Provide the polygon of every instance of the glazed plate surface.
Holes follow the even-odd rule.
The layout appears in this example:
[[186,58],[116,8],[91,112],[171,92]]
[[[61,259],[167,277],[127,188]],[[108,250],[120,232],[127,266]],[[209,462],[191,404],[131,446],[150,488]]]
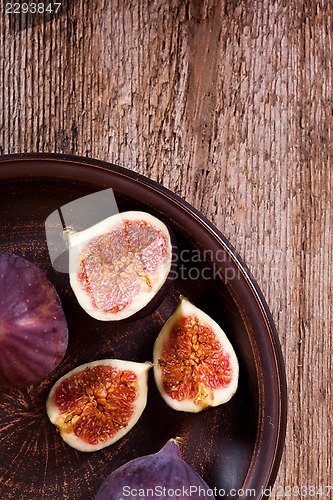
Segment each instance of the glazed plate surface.
[[[152,181],[126,169],[102,162],[80,158],[50,155],[19,155],[0,158],[0,253],[8,252],[23,256],[44,270],[60,295],[69,326],[70,342],[64,360],[47,380],[26,389],[0,390],[0,497],[14,500],[51,499],[85,500],[93,498],[104,478],[113,470],[133,458],[158,451],[170,437],[183,437],[181,448],[183,458],[190,463],[216,493],[216,498],[227,498],[227,493],[240,492],[235,498],[246,498],[245,493],[251,491],[249,498],[261,498],[274,482],[282,453],[286,422],[286,387],[284,366],[277,335],[269,310],[260,290],[245,265],[230,244],[214,226],[182,199]],[[50,389],[58,378],[82,363],[105,358],[118,358],[141,362],[151,360],[154,341],[164,322],[175,309],[180,295],[184,295],[221,325],[234,347],[240,363],[239,387],[233,398],[224,405],[195,414],[177,412],[166,405],[155,387],[152,371],[149,376],[148,404],[138,423],[126,436],[112,446],[93,453],[78,452],[64,443],[48,419],[45,410],[45,403]],[[49,259],[44,226],[46,218],[61,206],[79,198],[112,187],[120,210],[144,210],[159,218],[171,227],[178,242],[178,270],[169,292],[157,310],[144,319],[124,324],[101,322],[90,317],[80,308],[69,285],[68,275],[54,270]]]

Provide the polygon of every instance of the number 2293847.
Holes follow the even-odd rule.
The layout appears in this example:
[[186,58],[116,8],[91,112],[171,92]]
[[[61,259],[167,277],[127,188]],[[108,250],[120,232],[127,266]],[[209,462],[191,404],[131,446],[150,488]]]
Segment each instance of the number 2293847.
[[281,497],[286,498],[291,497],[304,498],[317,497],[315,498],[322,497],[330,497],[331,493],[333,489],[333,486],[329,485],[323,486],[306,485],[300,486],[292,486],[289,485],[285,486],[276,486],[275,491],[277,497]]
[[5,14],[26,14],[28,13],[33,14],[37,14],[52,13],[56,14],[60,11],[62,4],[59,2],[40,3],[30,2],[25,2],[21,3],[15,2],[7,2],[5,5]]

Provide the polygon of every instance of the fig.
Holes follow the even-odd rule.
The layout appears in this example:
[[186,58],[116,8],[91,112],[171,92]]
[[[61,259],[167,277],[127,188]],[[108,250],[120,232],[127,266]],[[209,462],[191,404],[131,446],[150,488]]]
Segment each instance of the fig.
[[117,500],[125,498],[132,499],[142,498],[147,500],[170,499],[178,498],[176,499],[198,498],[205,497],[214,498],[213,491],[193,468],[183,460],[176,440],[169,440],[159,452],[134,459],[125,464],[114,471],[104,480],[95,497],[95,500]]
[[28,386],[46,378],[49,374],[62,360],[66,351],[68,343],[68,330],[66,320],[59,297],[54,287],[47,278],[44,272],[27,260],[14,254],[1,254],[0,259],[0,386],[8,388]]
[[70,284],[79,303],[87,313],[96,319],[106,321],[122,320],[136,315],[139,311],[143,311],[156,297],[160,300],[162,290],[170,273],[172,260],[172,246],[171,237],[168,229],[160,220],[145,212],[130,211],[114,215],[83,231],[68,234],[69,249]]
[[153,364],[149,362],[141,363],[112,359],[105,359],[87,363],[77,367],[59,379],[50,391],[46,405],[47,413],[50,420],[58,429],[62,438],[67,444],[80,451],[89,452],[99,450],[112,444],[129,432],[139,419],[146,405],[147,399],[147,385],[148,371]]
[[154,375],[157,386],[163,398],[168,405],[176,410],[188,412],[198,412],[210,406],[217,406],[228,401],[233,395],[237,389],[239,368],[237,358],[233,348],[225,333],[215,321],[184,298],[181,298],[178,307],[165,323],[155,342],[154,349]]

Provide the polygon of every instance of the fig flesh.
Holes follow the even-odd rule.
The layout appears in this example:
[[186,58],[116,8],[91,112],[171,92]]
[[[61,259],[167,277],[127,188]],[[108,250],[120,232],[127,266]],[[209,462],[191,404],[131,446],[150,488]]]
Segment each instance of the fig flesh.
[[117,500],[125,498],[132,500],[139,498],[148,500],[169,499],[177,498],[182,499],[207,497],[214,498],[213,491],[193,468],[182,459],[178,445],[175,440],[169,440],[159,452],[134,459],[115,470],[104,480],[97,493],[94,500]]
[[166,283],[171,270],[172,256],[172,246],[171,237],[167,227],[160,220],[145,212],[130,211],[114,215],[88,229],[68,236],[69,248],[70,283],[78,301],[87,313],[98,320],[109,321],[121,320],[131,317],[148,306],[158,294]]
[[210,406],[216,406],[226,402],[231,398],[237,389],[239,368],[237,358],[232,345],[219,325],[205,313],[197,308],[186,299],[182,298],[175,312],[169,317],[155,341],[154,350],[154,375],[157,386],[163,398],[167,404],[176,410],[190,412],[198,412]]
[[112,444],[129,432],[139,419],[146,405],[147,399],[147,381],[148,371],[153,365],[149,362],[141,363],[112,359],[106,359],[87,363],[76,368],[59,379],[50,391],[46,405],[47,413],[52,423],[56,425],[62,437],[67,444],[80,451],[89,452],[98,450]]
[[27,260],[13,254],[1,254],[0,259],[0,387],[10,388],[27,386],[46,378],[49,374],[62,360],[68,346],[68,330],[66,320],[59,297],[54,287],[47,278],[43,271]]

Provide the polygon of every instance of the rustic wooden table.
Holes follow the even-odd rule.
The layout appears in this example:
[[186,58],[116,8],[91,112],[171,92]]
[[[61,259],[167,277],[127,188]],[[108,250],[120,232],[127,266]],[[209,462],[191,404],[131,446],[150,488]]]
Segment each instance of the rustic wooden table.
[[277,326],[285,358],[288,384],[289,408],[286,446],[272,498],[287,497],[286,486],[322,487],[324,496],[309,490],[303,497],[331,498],[325,489],[332,481],[332,309],[333,107],[333,0],[265,0],[249,2],[234,0],[153,0],[60,0],[59,12],[53,16],[6,14],[3,0],[0,17],[0,154],[33,151],[70,153],[97,158],[125,166],[158,181],[187,200],[217,225],[244,258],[264,292]]

